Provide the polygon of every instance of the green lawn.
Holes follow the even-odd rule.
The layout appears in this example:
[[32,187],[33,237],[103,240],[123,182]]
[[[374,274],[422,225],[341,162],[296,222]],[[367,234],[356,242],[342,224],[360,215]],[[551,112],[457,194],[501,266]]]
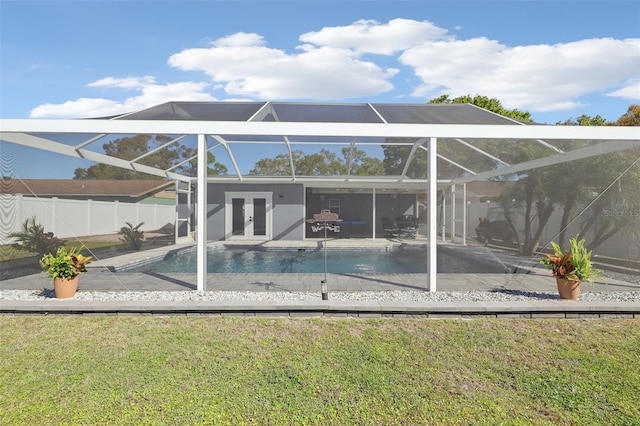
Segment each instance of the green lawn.
[[640,425],[640,321],[628,319],[584,320],[545,320],[307,319],[228,317],[92,317],[0,316],[0,425],[86,424],[173,425],[204,424],[227,425],[364,425],[483,424],[490,425],[571,424]]
[[[78,241],[69,241],[64,246],[69,249],[76,248],[86,253],[90,250],[92,251],[107,248],[112,248],[116,249],[124,247],[123,242],[103,241],[93,241],[85,243]],[[13,248],[12,245],[0,245],[0,261],[8,261],[22,259],[36,263],[37,263],[38,259],[35,254],[26,251]]]

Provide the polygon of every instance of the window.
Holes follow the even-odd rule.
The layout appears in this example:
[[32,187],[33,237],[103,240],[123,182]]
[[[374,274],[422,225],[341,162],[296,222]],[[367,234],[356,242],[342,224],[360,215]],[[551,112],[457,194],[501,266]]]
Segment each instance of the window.
[[329,208],[330,212],[340,215],[340,199],[330,199],[329,202]]

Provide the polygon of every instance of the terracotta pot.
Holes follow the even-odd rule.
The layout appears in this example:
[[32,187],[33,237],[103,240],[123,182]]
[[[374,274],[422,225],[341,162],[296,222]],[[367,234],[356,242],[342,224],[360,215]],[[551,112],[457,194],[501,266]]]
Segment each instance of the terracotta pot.
[[54,290],[56,298],[69,298],[74,296],[76,292],[78,284],[79,276],[77,275],[71,279],[59,278],[54,278]]
[[556,277],[558,289],[559,294],[561,299],[576,300],[578,299],[580,291],[580,287],[581,281],[579,280],[571,281],[564,278]]

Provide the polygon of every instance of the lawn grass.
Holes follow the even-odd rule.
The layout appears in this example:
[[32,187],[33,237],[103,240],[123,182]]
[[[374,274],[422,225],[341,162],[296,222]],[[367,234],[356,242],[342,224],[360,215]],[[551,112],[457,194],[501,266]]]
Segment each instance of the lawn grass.
[[[116,249],[124,247],[124,243],[119,241],[116,242],[112,241],[94,241],[84,242],[76,240],[65,242],[64,246],[68,249],[74,248],[80,250],[84,253],[95,250],[107,248],[112,248]],[[26,261],[32,261],[37,263],[38,259],[36,254],[26,251],[17,249],[8,243],[7,245],[0,245],[0,261],[8,261],[22,259]]]
[[75,424],[186,425],[191,424],[252,425],[338,425],[581,424],[640,425],[640,321],[628,319],[576,320],[538,320],[316,319],[224,317],[0,316],[0,424],[23,425]]

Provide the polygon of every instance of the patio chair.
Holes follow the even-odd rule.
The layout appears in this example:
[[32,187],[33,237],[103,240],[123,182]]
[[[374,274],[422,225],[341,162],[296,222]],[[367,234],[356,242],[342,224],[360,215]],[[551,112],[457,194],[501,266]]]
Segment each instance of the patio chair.
[[411,215],[404,215],[397,218],[397,225],[399,229],[399,236],[407,238],[416,238],[418,229],[418,218]]
[[390,237],[399,237],[400,233],[400,230],[398,226],[394,223],[387,217],[383,217],[381,218],[382,222],[382,225],[385,236]]

